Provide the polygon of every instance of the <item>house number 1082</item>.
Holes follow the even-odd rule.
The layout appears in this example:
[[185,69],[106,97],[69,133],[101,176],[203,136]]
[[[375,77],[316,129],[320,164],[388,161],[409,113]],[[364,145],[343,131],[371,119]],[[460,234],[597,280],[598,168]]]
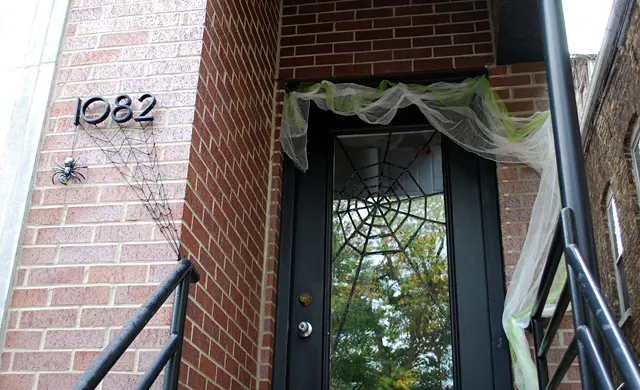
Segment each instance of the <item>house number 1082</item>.
[[[77,98],[76,107],[74,118],[74,124],[79,126],[80,118],[90,124],[97,125],[107,119],[110,113],[113,120],[118,123],[123,123],[129,121],[132,117],[137,122],[148,122],[154,119],[149,113],[154,107],[156,103],[156,99],[151,93],[145,93],[138,98],[138,101],[143,102],[150,98],[149,104],[143,108],[141,113],[133,117],[133,111],[131,107],[132,100],[130,96],[126,94],[117,95],[114,101],[114,107],[112,111],[108,100],[100,96],[94,96],[89,98],[83,102],[81,98]],[[98,117],[87,117],[86,113],[90,106],[99,101],[103,102],[104,106],[103,112]]]

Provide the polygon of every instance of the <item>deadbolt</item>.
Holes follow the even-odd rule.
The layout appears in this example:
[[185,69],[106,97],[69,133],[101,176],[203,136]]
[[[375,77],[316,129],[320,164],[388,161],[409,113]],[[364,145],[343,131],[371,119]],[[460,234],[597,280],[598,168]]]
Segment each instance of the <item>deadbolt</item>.
[[300,295],[299,300],[302,305],[306,307],[307,306],[309,306],[312,302],[312,297],[311,295],[307,293],[304,293]]
[[305,338],[309,337],[309,336],[312,332],[312,326],[309,322],[303,321],[298,324],[297,329],[298,334],[302,337]]

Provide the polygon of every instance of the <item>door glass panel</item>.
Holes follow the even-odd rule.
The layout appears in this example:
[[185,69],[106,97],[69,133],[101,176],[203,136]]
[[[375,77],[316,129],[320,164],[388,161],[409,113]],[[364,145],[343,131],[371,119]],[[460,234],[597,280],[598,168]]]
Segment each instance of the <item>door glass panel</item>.
[[332,255],[331,331],[331,389],[453,389],[453,361],[449,297],[449,277],[440,139],[436,131],[337,137],[335,145]]

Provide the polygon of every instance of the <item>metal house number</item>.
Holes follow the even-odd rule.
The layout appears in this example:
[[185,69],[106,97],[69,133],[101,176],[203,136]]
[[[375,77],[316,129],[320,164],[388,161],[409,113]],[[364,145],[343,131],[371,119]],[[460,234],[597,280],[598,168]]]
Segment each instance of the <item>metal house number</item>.
[[[96,125],[103,122],[110,115],[115,122],[122,123],[129,121],[132,117],[137,122],[149,122],[154,120],[153,116],[148,114],[156,105],[156,100],[155,96],[149,93],[145,93],[137,99],[141,103],[146,100],[150,100],[148,105],[144,107],[141,113],[133,117],[133,112],[131,106],[132,100],[130,96],[126,94],[117,95],[114,101],[114,107],[112,111],[110,104],[104,97],[98,96],[89,97],[84,103],[81,98],[77,98],[76,107],[74,118],[74,125],[78,126],[81,119],[90,124]],[[92,104],[99,101],[104,102],[104,110],[98,117],[87,117],[86,112]]]

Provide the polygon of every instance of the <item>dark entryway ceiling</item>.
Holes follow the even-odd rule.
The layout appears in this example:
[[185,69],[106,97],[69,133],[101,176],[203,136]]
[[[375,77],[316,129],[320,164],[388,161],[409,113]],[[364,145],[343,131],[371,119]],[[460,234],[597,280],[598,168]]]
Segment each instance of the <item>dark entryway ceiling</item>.
[[497,23],[496,48],[497,56],[496,61],[498,65],[507,64],[541,61],[543,60],[543,56],[538,13],[538,0],[494,0],[494,10],[497,6]]

